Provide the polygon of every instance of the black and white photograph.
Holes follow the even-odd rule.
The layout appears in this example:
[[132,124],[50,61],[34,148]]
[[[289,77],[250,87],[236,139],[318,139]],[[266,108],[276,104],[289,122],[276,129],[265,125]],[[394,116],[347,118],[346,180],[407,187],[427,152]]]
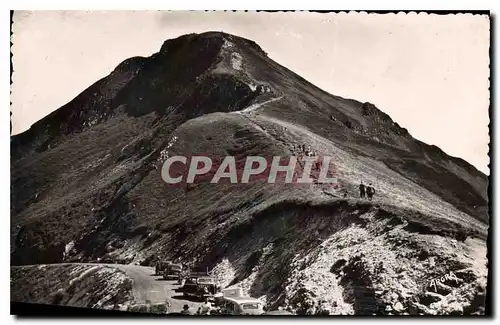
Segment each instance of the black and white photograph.
[[491,120],[490,67],[492,15],[489,10],[454,12],[287,11],[159,10],[12,10],[10,26],[11,79],[10,92],[10,299],[12,315],[57,315],[228,317],[239,316],[320,317],[347,316],[491,316],[491,279]]

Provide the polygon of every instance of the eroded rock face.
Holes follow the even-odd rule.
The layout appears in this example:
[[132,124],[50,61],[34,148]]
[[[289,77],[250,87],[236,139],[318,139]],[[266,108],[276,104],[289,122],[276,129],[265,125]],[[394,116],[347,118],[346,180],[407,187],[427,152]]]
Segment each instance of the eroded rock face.
[[107,267],[100,265],[92,265],[52,264],[54,265],[22,266],[11,268],[11,301],[44,304],[51,304],[68,306],[118,310],[133,302],[132,291],[132,280],[122,272],[112,267]]
[[[320,303],[319,299],[325,297],[324,288],[330,288],[329,307],[337,313],[358,314],[481,314],[485,309],[476,303],[484,300],[487,270],[486,261],[486,251],[477,239],[470,239],[464,243],[436,235],[426,235],[404,231],[404,223],[387,232],[379,232],[380,224],[387,222],[374,219],[374,223],[368,223],[366,227],[352,226],[335,234],[320,245],[318,249],[296,261],[297,265],[304,261],[306,265],[293,272],[287,287],[291,295],[299,288],[308,294],[307,307],[311,314]],[[292,297],[288,303],[302,311],[304,303],[297,305],[297,300]],[[436,278],[444,279],[434,288],[431,281]],[[451,273],[456,274],[456,279],[447,278],[443,275]],[[420,252],[425,249],[428,255],[424,260]],[[330,295],[337,290],[336,296]]]

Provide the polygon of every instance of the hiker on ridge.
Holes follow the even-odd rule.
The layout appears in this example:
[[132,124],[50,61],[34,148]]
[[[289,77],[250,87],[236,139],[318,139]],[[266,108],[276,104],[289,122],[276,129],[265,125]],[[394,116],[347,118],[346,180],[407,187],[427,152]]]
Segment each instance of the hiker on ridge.
[[360,198],[364,198],[365,196],[365,186],[361,180],[361,182],[359,186],[360,194]]
[[374,194],[375,194],[375,190],[371,183],[370,183],[366,190],[366,193],[368,197],[369,198],[367,199],[371,201]]

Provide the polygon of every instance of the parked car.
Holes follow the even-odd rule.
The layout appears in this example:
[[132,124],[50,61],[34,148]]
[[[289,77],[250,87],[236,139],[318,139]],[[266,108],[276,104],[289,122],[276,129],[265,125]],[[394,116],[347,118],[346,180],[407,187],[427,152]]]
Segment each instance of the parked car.
[[203,297],[200,298],[204,298],[205,296],[212,297],[218,292],[219,292],[221,288],[214,277],[203,277],[203,276],[197,278],[198,290],[203,293]]
[[171,263],[170,261],[158,261],[155,265],[155,275],[163,275],[164,271],[167,266],[167,265]]
[[163,272],[163,277],[165,280],[174,279],[178,279],[180,274],[181,274],[183,268],[182,264],[176,264],[170,263],[169,265],[168,263]]
[[203,267],[195,267],[190,270],[190,276],[197,277],[205,276],[209,276],[208,269],[209,268]]
[[223,297],[223,302],[220,311],[221,314],[232,315],[261,315],[265,313],[264,308],[264,303],[260,300],[255,298],[242,296],[244,297]]
[[195,277],[191,276],[186,279],[184,284],[182,288],[183,294],[186,297],[190,296],[195,297],[201,300],[205,298],[212,298],[216,293],[220,291],[220,287],[216,282],[215,278],[211,277],[204,276],[200,277]]
[[196,277],[190,277],[186,278],[184,283],[182,287],[183,296],[185,297],[194,296],[196,292],[197,288]]
[[264,302],[256,298],[249,297],[244,295],[241,287],[236,288],[228,289],[223,290],[221,294],[218,294],[215,298],[216,305],[219,307],[219,313],[224,315],[260,315],[264,314],[265,310],[264,311],[265,304]]

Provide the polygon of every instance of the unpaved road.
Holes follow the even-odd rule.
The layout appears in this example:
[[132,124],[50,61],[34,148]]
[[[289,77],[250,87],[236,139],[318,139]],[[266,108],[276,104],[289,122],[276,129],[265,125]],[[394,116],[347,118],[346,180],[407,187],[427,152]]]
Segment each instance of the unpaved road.
[[162,303],[166,301],[170,304],[169,312],[180,312],[184,304],[188,304],[192,308],[196,310],[201,304],[201,302],[193,301],[184,299],[182,292],[176,292],[176,290],[182,288],[177,283],[177,281],[169,281],[163,280],[161,276],[154,276],[154,267],[148,267],[133,265],[107,264],[102,264],[109,267],[115,267],[124,272],[133,280],[133,294],[136,305],[148,302],[153,303]]

